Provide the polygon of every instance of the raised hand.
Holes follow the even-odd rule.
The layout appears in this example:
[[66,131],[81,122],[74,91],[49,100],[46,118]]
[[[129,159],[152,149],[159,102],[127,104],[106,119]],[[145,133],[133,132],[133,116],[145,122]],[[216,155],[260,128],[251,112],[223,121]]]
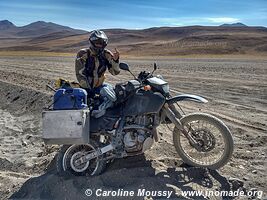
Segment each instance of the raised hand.
[[113,58],[115,61],[119,59],[120,54],[118,50],[115,48],[115,52],[113,52]]

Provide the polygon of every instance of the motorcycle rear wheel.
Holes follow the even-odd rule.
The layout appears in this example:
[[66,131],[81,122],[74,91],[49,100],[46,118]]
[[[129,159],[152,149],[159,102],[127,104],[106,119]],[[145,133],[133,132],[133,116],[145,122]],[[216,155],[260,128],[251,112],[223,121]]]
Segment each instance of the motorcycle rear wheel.
[[103,157],[99,157],[91,160],[79,166],[75,166],[75,159],[76,159],[82,156],[87,152],[91,151],[92,152],[96,150],[100,145],[92,139],[89,144],[80,145],[76,144],[72,145],[63,145],[59,152],[57,156],[56,163],[57,171],[60,176],[63,176],[68,174],[72,174],[76,176],[82,176],[86,175],[93,176],[101,174],[105,169],[106,167],[106,161],[101,158]]
[[[184,129],[192,135],[198,141],[199,147],[198,149],[195,148],[178,128],[175,127],[173,133],[173,141],[177,152],[181,158],[186,164],[197,167],[206,167],[210,169],[218,169],[225,165],[228,162],[232,155],[234,147],[233,139],[229,129],[222,121],[215,117],[211,115],[202,113],[195,113],[184,116],[180,120],[183,125]],[[213,161],[209,161],[208,159],[216,156],[215,153],[219,154],[218,158],[214,159]],[[219,144],[223,142],[224,146]]]

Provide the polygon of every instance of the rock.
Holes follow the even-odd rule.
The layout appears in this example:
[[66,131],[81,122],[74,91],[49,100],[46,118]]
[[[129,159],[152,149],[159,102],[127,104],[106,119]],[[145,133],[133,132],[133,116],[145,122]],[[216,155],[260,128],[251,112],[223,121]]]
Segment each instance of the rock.
[[257,174],[257,170],[253,170],[252,172],[253,174]]
[[27,143],[24,141],[22,141],[22,146],[27,146]]
[[43,153],[44,152],[38,152],[37,155],[37,157],[42,157]]
[[28,140],[33,137],[30,135],[26,135],[25,139],[26,138]]
[[238,190],[238,189],[243,187],[244,186],[244,182],[242,180],[235,178],[230,177],[229,180],[229,181],[232,185],[232,190],[234,191]]
[[246,168],[242,165],[239,165],[240,170],[241,169],[245,169]]
[[244,182],[245,181],[249,180],[249,178],[247,177],[243,177]]
[[252,147],[255,145],[252,143],[250,143],[249,146]]

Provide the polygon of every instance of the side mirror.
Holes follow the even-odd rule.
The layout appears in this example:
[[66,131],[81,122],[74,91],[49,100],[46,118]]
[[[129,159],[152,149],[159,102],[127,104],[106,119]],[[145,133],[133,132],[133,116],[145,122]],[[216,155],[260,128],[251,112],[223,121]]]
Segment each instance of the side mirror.
[[128,64],[126,63],[121,62],[119,65],[119,68],[126,71],[130,71],[129,68]]

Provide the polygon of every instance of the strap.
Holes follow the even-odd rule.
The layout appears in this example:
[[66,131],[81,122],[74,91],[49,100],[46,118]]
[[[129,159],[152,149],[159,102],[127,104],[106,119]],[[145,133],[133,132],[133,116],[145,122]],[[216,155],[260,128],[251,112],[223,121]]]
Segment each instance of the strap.
[[103,51],[98,57],[99,62],[98,75],[100,78],[104,72],[105,72],[108,67],[109,70],[112,66],[109,62],[105,56],[105,51]]
[[[87,53],[87,57],[85,65],[85,75],[88,88],[92,88],[92,86],[94,82],[93,71],[95,67],[95,60],[93,56],[92,57],[88,48]],[[91,84],[90,82],[88,77],[92,78],[91,79]]]

